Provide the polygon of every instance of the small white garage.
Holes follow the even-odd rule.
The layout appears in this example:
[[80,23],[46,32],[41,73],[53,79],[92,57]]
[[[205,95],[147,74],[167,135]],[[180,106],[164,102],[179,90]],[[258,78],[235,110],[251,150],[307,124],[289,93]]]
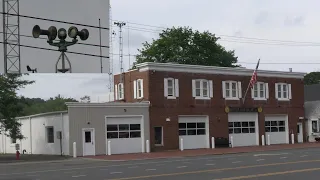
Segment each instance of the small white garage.
[[259,130],[258,117],[258,113],[234,112],[230,112],[232,113],[228,113],[229,133],[229,139],[233,138],[233,145],[234,147],[245,146],[250,146],[259,145]]
[[[191,149],[208,148],[210,147],[209,134],[209,117],[207,116],[179,116],[179,139],[183,138],[183,148],[186,149]],[[181,147],[181,140],[179,143],[180,149]]]
[[116,117],[108,117],[107,115],[106,120],[106,143],[108,147],[108,141],[110,141],[111,153],[114,154],[140,153],[145,151],[144,150],[144,136],[143,131],[144,133],[143,126],[144,128],[143,121],[143,117],[141,116]]
[[267,138],[269,134],[270,138],[270,144],[284,144],[289,143],[288,120],[288,116],[286,115],[271,115],[265,117],[265,137]]

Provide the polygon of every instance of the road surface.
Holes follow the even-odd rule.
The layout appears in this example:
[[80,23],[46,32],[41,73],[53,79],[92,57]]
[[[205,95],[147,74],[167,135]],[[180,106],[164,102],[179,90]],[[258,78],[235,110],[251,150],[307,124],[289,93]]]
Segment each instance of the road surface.
[[226,155],[216,155],[192,157],[163,159],[151,160],[127,161],[123,162],[117,161],[111,161],[84,159],[81,158],[56,162],[43,162],[31,163],[9,164],[0,164],[0,180],[71,180],[140,180],[148,179],[157,180],[237,180],[244,179],[273,180],[281,180],[285,179],[296,180],[306,179],[311,180],[319,180],[320,176],[320,148],[310,148],[308,149],[303,149],[249,153]]

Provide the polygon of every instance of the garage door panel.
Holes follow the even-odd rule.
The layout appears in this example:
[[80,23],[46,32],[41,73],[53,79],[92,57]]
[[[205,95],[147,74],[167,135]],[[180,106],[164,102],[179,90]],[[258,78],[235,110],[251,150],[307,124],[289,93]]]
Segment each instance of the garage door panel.
[[270,137],[270,144],[284,144],[289,143],[288,140],[288,139],[287,119],[285,115],[280,115],[278,116],[266,116],[265,119],[265,127],[266,139],[269,134]]
[[[252,146],[257,145],[256,142],[256,136],[251,134],[230,134],[229,137],[229,139],[232,135],[233,139],[233,145],[234,147],[247,146]],[[243,143],[244,142],[246,143]]]
[[207,145],[206,137],[208,136],[204,135],[200,135],[196,136],[180,136],[180,138],[183,138],[184,149],[191,149],[206,148],[206,143]]
[[138,153],[142,152],[141,139],[142,138],[133,138],[129,139],[125,138],[126,139],[109,139],[111,144],[111,153],[114,154],[121,154],[134,153]]

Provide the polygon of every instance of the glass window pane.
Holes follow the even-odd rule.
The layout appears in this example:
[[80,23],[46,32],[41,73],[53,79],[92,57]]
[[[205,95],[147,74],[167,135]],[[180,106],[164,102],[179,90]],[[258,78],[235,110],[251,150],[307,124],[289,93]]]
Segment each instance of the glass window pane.
[[196,123],[187,123],[187,128],[194,128],[195,130],[196,126]]
[[255,133],[255,128],[250,128],[250,133]]
[[208,97],[208,90],[204,89],[203,92],[203,97]]
[[168,79],[168,87],[173,87],[173,80],[172,79]]
[[186,135],[186,130],[179,130],[179,135],[182,136]]
[[129,132],[119,132],[119,138],[129,138]]
[[113,125],[109,124],[108,126],[107,124],[107,131],[118,131],[118,125]]
[[249,122],[249,126],[251,127],[255,127],[255,122],[251,122],[253,121]]
[[179,129],[185,129],[186,127],[186,123],[179,123]]
[[197,123],[197,128],[205,128],[205,123]]
[[141,136],[141,131],[134,131],[130,132],[130,138],[140,138]]
[[234,127],[241,127],[241,122],[234,122]]
[[119,124],[119,131],[128,131],[129,129],[129,124]]
[[173,96],[173,88],[168,88],[168,96]]
[[107,138],[109,139],[113,139],[118,138],[118,132],[107,132]]
[[249,122],[242,122],[242,127],[248,127],[249,126]]
[[278,130],[279,132],[278,127],[271,127],[271,132],[278,132]]
[[205,135],[206,133],[205,134],[205,129],[197,129],[197,135]]
[[237,93],[236,90],[232,90],[232,97],[237,97]]
[[229,128],[229,134],[233,134],[233,128]]
[[258,97],[258,91],[255,90],[254,93],[254,97]]
[[233,122],[230,122],[228,123],[229,127],[233,127]]
[[242,128],[242,133],[249,133],[249,128]]
[[196,135],[196,130],[194,129],[189,130],[188,128],[187,133],[187,135]]
[[130,124],[130,130],[140,130],[140,124]]
[[234,133],[237,134],[241,133],[241,128],[234,128]]
[[201,96],[201,92],[200,89],[196,89],[196,96]]
[[196,81],[195,85],[196,83],[196,88],[199,89],[200,89],[200,83],[201,85],[200,81]]

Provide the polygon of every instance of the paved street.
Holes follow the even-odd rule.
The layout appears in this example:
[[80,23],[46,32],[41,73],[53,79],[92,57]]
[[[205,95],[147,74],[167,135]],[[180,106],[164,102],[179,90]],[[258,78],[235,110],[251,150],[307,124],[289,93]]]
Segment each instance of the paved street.
[[129,161],[124,162],[118,161],[114,162],[110,161],[86,159],[81,158],[56,162],[46,163],[42,162],[34,163],[8,164],[0,164],[0,180],[53,180],[57,179],[66,180],[72,179],[77,180],[85,180],[89,179],[96,180],[125,180],[138,179],[171,180],[193,180],[197,179],[206,180],[225,180],[254,179],[265,180],[269,179],[276,180],[282,180],[288,178],[291,180],[299,180],[303,179],[314,180],[318,180],[320,176],[320,148],[309,148],[305,149],[288,150],[248,153],[228,155],[212,155],[183,158],[176,158],[151,160]]

